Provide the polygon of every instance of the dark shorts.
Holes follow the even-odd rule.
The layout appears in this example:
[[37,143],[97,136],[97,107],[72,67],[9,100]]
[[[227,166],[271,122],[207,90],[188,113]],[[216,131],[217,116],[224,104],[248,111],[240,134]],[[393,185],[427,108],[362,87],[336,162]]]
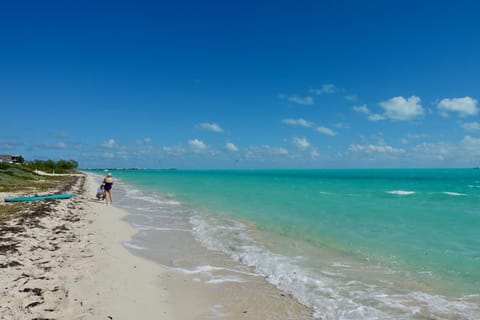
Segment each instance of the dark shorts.
[[111,183],[105,183],[104,186],[104,190],[108,191],[109,190],[111,189],[113,184]]

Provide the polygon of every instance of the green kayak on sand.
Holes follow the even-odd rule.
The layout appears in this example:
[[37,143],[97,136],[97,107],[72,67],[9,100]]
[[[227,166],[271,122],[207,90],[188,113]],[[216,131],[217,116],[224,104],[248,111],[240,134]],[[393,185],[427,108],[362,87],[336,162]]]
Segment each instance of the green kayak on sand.
[[35,196],[27,197],[7,198],[4,199],[5,202],[17,202],[30,201],[34,201],[50,199],[66,199],[71,198],[75,196],[75,194],[53,194],[55,195]]

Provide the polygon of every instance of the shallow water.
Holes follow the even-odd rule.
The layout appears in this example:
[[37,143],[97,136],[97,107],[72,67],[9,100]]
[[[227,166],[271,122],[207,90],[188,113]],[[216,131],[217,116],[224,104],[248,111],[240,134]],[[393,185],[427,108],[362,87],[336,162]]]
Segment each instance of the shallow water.
[[[140,232],[127,246],[137,253],[185,273],[197,274],[207,283],[214,285],[247,282],[259,275],[312,309],[316,317],[327,319],[477,319],[480,312],[480,211],[478,207],[480,196],[480,171],[471,169],[433,170],[350,170],[248,171],[115,171],[114,176],[122,182],[117,203],[133,214],[128,219]],[[175,237],[167,236],[174,231]]]

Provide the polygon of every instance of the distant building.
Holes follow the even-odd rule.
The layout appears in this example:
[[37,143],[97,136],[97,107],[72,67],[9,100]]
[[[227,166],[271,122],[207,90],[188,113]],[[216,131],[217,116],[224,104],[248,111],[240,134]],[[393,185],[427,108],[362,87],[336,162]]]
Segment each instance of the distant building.
[[21,163],[23,159],[23,157],[19,155],[12,155],[0,154],[0,162],[13,163]]

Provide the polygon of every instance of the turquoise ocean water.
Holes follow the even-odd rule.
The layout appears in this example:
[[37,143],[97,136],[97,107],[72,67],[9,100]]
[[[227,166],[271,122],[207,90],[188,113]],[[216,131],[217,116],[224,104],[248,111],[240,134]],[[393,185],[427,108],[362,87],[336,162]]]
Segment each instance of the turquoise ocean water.
[[255,170],[247,171],[115,170],[117,203],[139,217],[133,223],[144,233],[132,241],[131,248],[154,248],[154,233],[166,228],[191,231],[198,243],[212,251],[222,251],[238,264],[246,266],[312,309],[315,316],[324,319],[480,319],[480,169],[404,169],[346,170]]

